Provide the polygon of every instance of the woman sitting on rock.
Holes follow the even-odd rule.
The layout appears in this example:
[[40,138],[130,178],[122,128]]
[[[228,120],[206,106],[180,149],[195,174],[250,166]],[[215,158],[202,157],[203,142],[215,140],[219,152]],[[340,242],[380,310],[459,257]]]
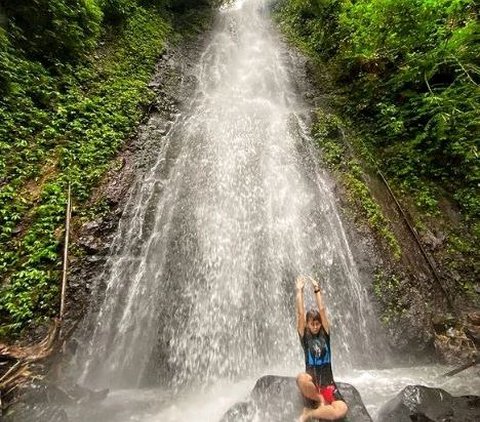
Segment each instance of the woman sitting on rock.
[[[305,422],[312,418],[327,420],[335,420],[343,418],[347,412],[348,408],[336,386],[333,377],[331,365],[331,355],[329,325],[318,282],[310,277],[299,276],[296,280],[296,303],[297,329],[305,354],[306,372],[297,375],[297,385],[305,399],[307,404],[298,422]],[[318,309],[311,309],[305,314],[303,289],[307,280],[311,280]]]

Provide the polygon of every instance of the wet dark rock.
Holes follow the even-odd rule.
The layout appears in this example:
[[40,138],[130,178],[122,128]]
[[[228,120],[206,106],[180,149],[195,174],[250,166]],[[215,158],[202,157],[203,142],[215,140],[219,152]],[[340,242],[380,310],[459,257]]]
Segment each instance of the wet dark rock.
[[126,150],[123,155],[117,159],[117,163],[111,170],[107,176],[109,179],[109,183],[103,187],[103,195],[112,209],[119,206],[126,195],[135,177],[135,164],[130,152]]
[[92,263],[97,263],[105,260],[104,256],[94,255],[90,255],[92,256],[88,256],[85,258],[87,262]]
[[[236,404],[225,413],[220,422],[244,422],[263,421],[290,422],[297,419],[303,409],[303,401],[296,384],[295,378],[291,377],[272,376],[268,375],[263,377],[258,380],[249,397],[244,401]],[[372,420],[365,407],[357,390],[351,385],[344,383],[336,383],[349,407],[348,413],[345,419],[351,422],[371,422]]]
[[476,326],[467,326],[466,328],[465,326],[465,331],[468,338],[470,338],[476,345],[480,345],[480,327]]
[[455,318],[451,316],[447,318],[439,318],[434,321],[434,327],[436,331],[434,345],[438,355],[443,362],[458,365],[462,365],[479,357],[480,335],[480,312],[471,312],[459,318]]
[[468,337],[474,342],[477,347],[480,347],[480,311],[472,312],[467,314],[465,327],[465,331]]
[[94,391],[75,384],[63,385],[59,386],[57,385],[39,382],[34,382],[25,388],[25,392],[21,396],[19,401],[8,408],[8,412],[5,416],[5,422],[68,422],[68,418],[67,413],[64,407],[70,405],[95,403],[103,400],[107,397],[109,390]]
[[102,226],[102,220],[95,220],[83,224],[79,232],[78,238],[76,242],[77,245],[81,246],[87,255],[94,255],[104,251],[107,246],[104,239],[100,234],[105,230]]
[[68,418],[64,409],[58,405],[46,403],[39,403],[30,405],[25,403],[22,403],[15,406],[7,414],[3,420],[6,422],[68,422]]
[[380,410],[377,418],[378,422],[409,422],[413,421],[436,422],[474,422],[480,420],[480,396],[467,396],[455,397],[441,389],[433,388],[417,385],[412,385],[407,387],[394,398],[384,405]]
[[62,385],[50,385],[48,388],[48,402],[58,405],[68,405],[84,403],[95,403],[104,400],[110,391],[108,389],[96,390],[92,390],[81,386],[77,384],[64,384]]
[[84,249],[87,254],[93,254],[98,253],[104,250],[105,246],[104,242],[100,239],[94,236],[82,236],[78,239],[77,244],[80,245]]
[[432,231],[425,229],[423,233],[422,232],[422,237],[421,239],[424,245],[428,247],[431,251],[436,250],[441,247],[444,243],[446,239],[446,235],[445,234],[441,232],[434,234]]
[[91,221],[84,224],[83,224],[81,228],[82,232],[86,232],[86,233],[94,231],[98,229],[100,225],[98,221]]
[[425,311],[425,297],[421,296],[419,292],[412,289],[410,296],[411,299],[408,305],[407,311],[403,313],[401,320],[397,322],[398,326],[391,329],[396,335],[396,344],[400,350],[404,350],[413,349],[419,354],[430,351],[434,340],[433,327],[430,314]]

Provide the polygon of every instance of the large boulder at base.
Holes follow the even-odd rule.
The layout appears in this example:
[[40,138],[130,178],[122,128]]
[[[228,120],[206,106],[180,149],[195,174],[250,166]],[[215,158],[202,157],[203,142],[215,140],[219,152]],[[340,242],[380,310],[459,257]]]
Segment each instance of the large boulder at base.
[[465,396],[455,397],[441,389],[428,387],[417,385],[410,385],[405,388],[394,398],[381,407],[378,416],[378,422],[409,422],[413,421],[422,422],[476,422],[480,421],[480,396]]
[[[259,379],[253,389],[249,397],[244,401],[236,404],[225,413],[220,422],[248,422],[259,421],[268,422],[272,421],[279,422],[291,422],[297,420],[302,411],[304,403],[297,387],[295,378],[291,377],[284,377],[267,375]],[[352,422],[373,422],[365,407],[357,390],[351,385],[344,383],[336,383],[343,396],[349,408],[347,416],[342,420]]]

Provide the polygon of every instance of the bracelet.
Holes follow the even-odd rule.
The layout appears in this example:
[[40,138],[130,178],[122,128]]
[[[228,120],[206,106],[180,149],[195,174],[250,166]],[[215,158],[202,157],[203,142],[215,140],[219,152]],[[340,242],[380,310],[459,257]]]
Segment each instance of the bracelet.
[[318,289],[314,289],[314,292],[315,294],[320,292],[320,288],[316,288]]

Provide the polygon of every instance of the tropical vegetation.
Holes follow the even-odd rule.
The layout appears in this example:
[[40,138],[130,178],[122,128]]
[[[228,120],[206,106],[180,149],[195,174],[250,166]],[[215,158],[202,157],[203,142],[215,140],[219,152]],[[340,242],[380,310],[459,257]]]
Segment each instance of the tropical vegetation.
[[5,0],[0,5],[0,298],[0,336],[15,333],[40,318],[58,313],[62,241],[67,191],[67,184],[71,185],[75,214],[80,217],[90,211],[85,206],[85,202],[126,139],[138,123],[146,106],[152,99],[152,91],[147,87],[155,65],[167,42],[175,38],[174,25],[180,16],[188,15],[190,8],[208,6],[208,1],[180,0],[39,0],[28,2]]
[[480,235],[480,7],[475,0],[280,0],[276,3],[278,20],[283,31],[329,75],[330,91],[336,99],[330,102],[353,123],[357,132],[363,134],[362,147],[368,149],[378,169],[384,173],[413,215],[418,231],[436,231],[447,238],[446,245],[438,259],[442,260],[464,287],[471,290],[480,273],[478,242]]

